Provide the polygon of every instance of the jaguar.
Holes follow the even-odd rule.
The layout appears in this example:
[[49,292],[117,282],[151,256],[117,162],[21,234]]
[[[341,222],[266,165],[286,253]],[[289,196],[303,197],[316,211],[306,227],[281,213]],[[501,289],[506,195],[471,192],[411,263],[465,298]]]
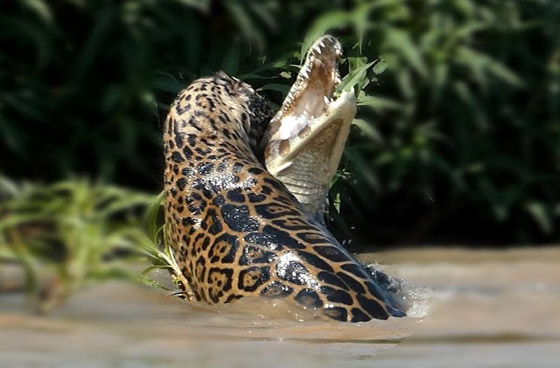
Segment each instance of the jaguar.
[[381,282],[332,236],[320,220],[299,201],[283,182],[268,171],[259,154],[266,131],[275,113],[261,96],[249,85],[222,72],[196,80],[180,93],[172,104],[163,129],[165,167],[164,176],[166,237],[180,271],[183,289],[189,298],[212,304],[227,303],[246,297],[284,300],[302,309],[315,311],[323,318],[349,322],[359,322],[405,316],[407,307],[403,300]]

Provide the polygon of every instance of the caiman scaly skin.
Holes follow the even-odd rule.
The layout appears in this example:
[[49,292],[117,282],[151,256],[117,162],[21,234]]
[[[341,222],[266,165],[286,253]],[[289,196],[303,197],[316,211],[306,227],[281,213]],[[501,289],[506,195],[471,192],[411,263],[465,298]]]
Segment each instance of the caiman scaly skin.
[[308,52],[304,63],[282,106],[272,120],[261,143],[261,148],[264,152],[264,160],[267,170],[286,185],[289,190],[318,221],[324,224],[324,212],[329,184],[336,173],[356,110],[354,92],[342,92],[337,99],[333,99],[333,93],[340,80],[338,68],[338,60],[342,54],[342,46],[333,36],[323,36],[313,43]]
[[210,303],[227,303],[243,297],[280,298],[302,308],[315,310],[318,315],[341,321],[357,322],[405,315],[405,307],[391,292],[379,285],[359,262],[335,240],[333,236],[304,210],[301,205],[283,184],[266,170],[255,156],[256,145],[273,114],[250,86],[223,73],[197,80],[180,93],[172,105],[164,126],[165,180],[165,208],[166,234],[187,287],[196,299]]

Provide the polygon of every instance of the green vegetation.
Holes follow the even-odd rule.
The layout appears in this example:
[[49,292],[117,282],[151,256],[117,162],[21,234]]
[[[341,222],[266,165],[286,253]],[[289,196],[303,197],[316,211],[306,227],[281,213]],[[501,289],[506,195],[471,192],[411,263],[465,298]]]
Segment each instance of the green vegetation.
[[[161,220],[163,192],[154,196],[127,189],[94,183],[81,179],[69,180],[45,187],[27,183],[17,184],[0,176],[0,266],[12,264],[21,271],[23,281],[20,285],[6,284],[0,277],[0,293],[11,290],[20,291],[25,290],[34,309],[39,313],[45,313],[65,302],[73,294],[89,285],[108,280],[125,280],[162,288],[189,299],[189,287],[174,259],[164,236],[165,228]],[[159,270],[169,271],[176,287],[170,288],[161,284],[153,274]]]
[[222,69],[251,83],[277,105],[294,79],[303,53],[313,39],[326,31],[341,38],[347,56],[342,65],[346,86],[357,85],[360,110],[337,178],[332,186],[330,212],[334,229],[381,243],[439,241],[499,243],[556,241],[560,235],[560,3],[555,0],[383,0],[367,1],[193,0],[66,1],[25,0],[0,4],[0,144],[3,174],[10,177],[53,181],[84,174],[106,182],[158,193],[161,186],[160,124],[174,95],[194,78]]
[[[147,207],[146,216],[147,234],[138,238],[141,251],[151,265],[142,271],[139,276],[139,280],[147,285],[162,288],[169,291],[174,291],[174,295],[178,295],[185,299],[192,300],[194,296],[187,280],[176,262],[173,252],[165,234],[166,229],[166,225],[163,220],[163,201],[165,193],[163,190],[153,201],[151,205]],[[171,289],[161,284],[153,277],[153,272],[163,270],[169,272],[176,288]],[[182,291],[175,291],[179,289]]]
[[147,236],[143,226],[145,209],[155,201],[153,196],[112,186],[91,183],[85,180],[64,181],[48,186],[25,184],[18,185],[4,179],[0,182],[0,196],[3,200],[0,210],[0,265],[11,263],[21,266],[25,274],[25,288],[38,310],[44,312],[59,304],[76,291],[92,283],[108,279],[138,280],[133,266],[138,260],[141,249],[137,244],[144,244]]

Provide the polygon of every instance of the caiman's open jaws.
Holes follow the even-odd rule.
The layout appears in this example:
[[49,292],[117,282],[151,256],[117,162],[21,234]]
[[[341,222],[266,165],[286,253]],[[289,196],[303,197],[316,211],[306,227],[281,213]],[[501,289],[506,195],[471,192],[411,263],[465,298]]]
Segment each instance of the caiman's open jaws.
[[285,184],[290,191],[317,220],[324,224],[324,211],[329,184],[335,174],[340,161],[352,121],[356,113],[355,97],[353,92],[342,92],[338,98],[334,99],[334,90],[340,82],[338,67],[338,60],[342,53],[341,44],[333,36],[323,36],[310,47],[305,61],[281,108],[271,121],[260,146],[267,145],[264,149],[264,161],[268,171]]

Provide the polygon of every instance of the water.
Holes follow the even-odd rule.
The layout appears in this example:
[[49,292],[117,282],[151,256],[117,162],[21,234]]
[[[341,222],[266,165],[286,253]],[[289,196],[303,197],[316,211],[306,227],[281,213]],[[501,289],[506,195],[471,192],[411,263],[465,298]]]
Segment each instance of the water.
[[362,261],[389,264],[384,270],[408,281],[411,298],[415,299],[413,317],[355,324],[309,320],[309,316],[288,314],[282,306],[264,308],[253,301],[215,308],[187,303],[154,290],[121,283],[109,283],[90,288],[72,298],[67,305],[46,317],[33,316],[25,309],[23,297],[17,294],[0,295],[0,367],[246,367],[489,367],[560,367],[560,248],[490,252],[428,250],[361,255]]

